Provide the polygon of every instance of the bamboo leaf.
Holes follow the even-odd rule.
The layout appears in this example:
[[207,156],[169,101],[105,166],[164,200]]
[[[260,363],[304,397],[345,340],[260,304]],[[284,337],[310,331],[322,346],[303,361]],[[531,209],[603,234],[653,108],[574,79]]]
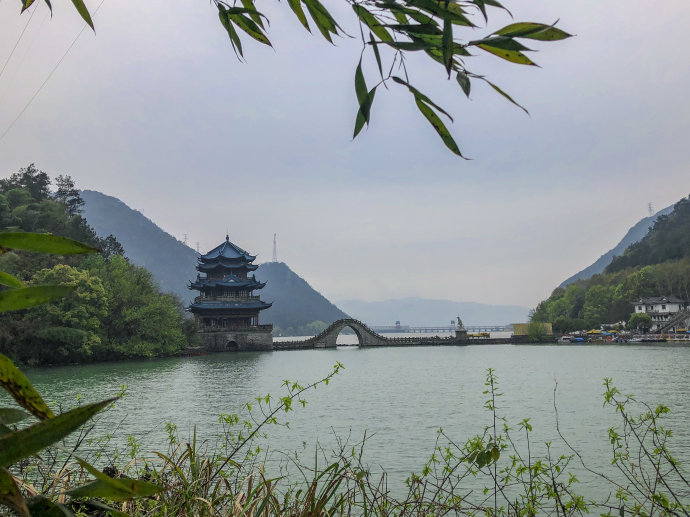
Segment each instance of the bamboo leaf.
[[0,467],[7,467],[22,459],[34,454],[65,437],[91,418],[116,399],[110,399],[98,403],[82,406],[35,424],[19,431],[0,437]]
[[74,240],[63,237],[53,235],[49,233],[15,232],[0,232],[0,247],[36,252],[47,253],[60,255],[94,253],[100,250]]
[[456,79],[465,94],[469,98],[471,87],[470,79],[467,74],[461,71],[457,71]]
[[8,507],[12,509],[21,517],[32,517],[27,506],[23,496],[9,472],[4,468],[0,468],[0,504]]
[[479,44],[478,47],[486,51],[510,62],[518,64],[536,66],[536,64],[532,61],[525,55],[518,51],[502,49],[485,44]]
[[361,58],[356,69],[355,78],[355,90],[358,101],[360,105],[361,105],[368,93],[368,91],[363,74],[361,64]]
[[22,13],[27,9],[33,4],[35,0],[22,0],[22,9],[21,11]]
[[307,30],[311,32],[306,16],[302,8],[300,0],[288,0],[288,4],[298,19]]
[[496,85],[485,79],[484,79],[493,89],[509,101],[521,109],[527,114],[529,115],[529,112],[522,106],[518,103],[510,96],[500,88]]
[[49,285],[43,286],[34,286],[22,288],[18,288],[0,291],[0,313],[9,311],[20,310],[32,307],[63,298],[76,289],[77,286]]
[[84,21],[94,30],[94,26],[89,12],[84,3],[83,0],[72,0],[73,4]]
[[54,417],[53,413],[23,373],[13,364],[11,360],[0,353],[0,384],[15,400],[19,405],[41,420],[45,420]]
[[373,103],[374,98],[377,86],[368,92],[364,99],[360,104],[357,115],[356,120],[355,127],[353,135],[353,139],[357,136],[363,127],[366,122],[368,126],[370,118],[370,110]]
[[415,97],[415,101],[418,108],[439,135],[446,146],[452,152],[457,155],[464,158],[451,134],[441,120],[428,105],[427,105],[419,98]]
[[241,0],[242,4],[247,10],[251,18],[259,27],[264,28],[263,22],[261,18],[262,16],[256,9],[253,0]]
[[449,78],[453,63],[453,39],[452,24],[449,19],[445,19],[444,24],[442,40],[442,51],[443,59]]
[[407,86],[411,93],[414,95],[415,99],[421,100],[423,102],[434,107],[438,111],[442,113],[449,118],[450,121],[453,122],[453,118],[443,109],[432,101],[425,95],[410,84],[405,81],[399,77],[393,75],[392,79],[396,82],[403,85]]
[[229,36],[231,43],[236,54],[239,60],[243,57],[243,52],[241,42],[236,30],[234,28],[227,11],[222,5],[218,4],[219,16],[221,23],[226,30]]
[[24,283],[18,279],[11,275],[0,270],[0,285],[3,285],[14,288],[19,288],[24,287]]
[[252,19],[247,17],[242,14],[230,14],[229,12],[228,16],[230,20],[251,37],[257,41],[272,47],[272,45],[269,40],[265,35],[263,31]]
[[360,4],[353,4],[353,8],[358,17],[380,40],[385,41],[392,42],[393,38],[388,31],[375,16]]
[[562,40],[573,36],[553,26],[531,22],[521,22],[508,25],[493,34],[511,37],[518,37],[543,41],[553,41]]
[[14,408],[0,408],[0,424],[14,424],[23,420],[29,416],[27,413],[18,409]]
[[380,53],[378,49],[378,45],[374,38],[372,33],[370,33],[370,43],[373,49],[373,50],[379,71],[382,79],[383,79],[382,63]]

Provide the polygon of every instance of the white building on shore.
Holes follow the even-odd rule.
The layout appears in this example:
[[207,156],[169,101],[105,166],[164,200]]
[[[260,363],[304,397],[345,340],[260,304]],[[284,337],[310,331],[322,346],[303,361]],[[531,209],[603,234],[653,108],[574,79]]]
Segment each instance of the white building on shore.
[[672,319],[677,314],[682,311],[687,310],[689,306],[688,302],[679,298],[672,296],[665,296],[663,297],[652,297],[642,298],[635,302],[635,312],[648,314],[652,320],[652,326],[650,330],[653,332],[657,330]]

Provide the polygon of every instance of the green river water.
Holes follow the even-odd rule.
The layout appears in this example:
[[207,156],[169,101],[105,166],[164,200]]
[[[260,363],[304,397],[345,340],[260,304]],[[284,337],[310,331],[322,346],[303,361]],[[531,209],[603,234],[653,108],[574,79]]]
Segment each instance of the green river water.
[[[232,353],[195,357],[26,370],[29,378],[53,407],[70,408],[80,395],[82,401],[95,401],[115,395],[124,383],[128,394],[100,419],[94,435],[114,433],[121,446],[126,435],[133,435],[145,451],[166,450],[165,422],[174,422],[185,440],[196,425],[199,437],[212,441],[219,431],[218,414],[242,412],[244,403],[264,394],[280,395],[282,379],[298,380],[304,384],[325,376],[337,360],[346,367],[330,384],[307,394],[308,404],[289,414],[290,428],[270,430],[270,449],[286,451],[302,451],[311,456],[317,442],[328,448],[336,442],[334,436],[360,438],[367,432],[366,460],[375,469],[385,469],[393,482],[400,482],[412,471],[419,472],[433,450],[438,427],[459,442],[484,430],[492,416],[483,408],[486,368],[495,368],[503,395],[498,401],[499,411],[512,424],[529,417],[534,429],[535,447],[549,439],[557,450],[567,451],[555,431],[554,386],[558,383],[556,398],[562,432],[593,468],[611,469],[607,428],[618,422],[613,411],[602,407],[603,377],[611,377],[621,391],[653,404],[662,402],[672,408],[667,425],[676,432],[671,450],[686,464],[690,466],[690,347],[667,345],[597,345],[575,346],[537,345],[479,345],[459,347],[357,348],[259,353]],[[585,476],[582,487],[597,485]]]

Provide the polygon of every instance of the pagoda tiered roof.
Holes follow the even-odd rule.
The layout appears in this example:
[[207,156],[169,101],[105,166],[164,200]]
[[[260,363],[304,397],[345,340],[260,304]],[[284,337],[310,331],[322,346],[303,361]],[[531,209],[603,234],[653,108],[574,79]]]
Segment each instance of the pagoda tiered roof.
[[227,309],[253,311],[266,309],[272,306],[272,303],[269,303],[258,300],[240,300],[236,301],[224,300],[201,300],[192,304],[190,307],[190,312],[221,310],[229,310]]
[[190,289],[201,290],[205,288],[221,287],[225,287],[249,290],[254,290],[261,289],[267,284],[264,282],[260,282],[256,280],[255,276],[247,277],[247,279],[243,279],[236,275],[232,274],[228,274],[223,277],[224,278],[212,280],[198,277],[196,281],[191,283],[189,287]]

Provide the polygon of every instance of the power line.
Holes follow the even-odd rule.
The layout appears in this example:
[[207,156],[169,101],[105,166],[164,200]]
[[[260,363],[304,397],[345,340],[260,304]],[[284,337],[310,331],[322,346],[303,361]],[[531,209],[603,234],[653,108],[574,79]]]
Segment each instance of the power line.
[[0,71],[0,78],[1,78],[6,68],[18,46],[21,41],[23,36],[27,29],[29,24],[39,6],[36,6],[32,11],[18,39]]
[[[50,72],[46,78],[19,113],[5,131],[0,136],[0,144],[4,138],[28,108],[49,80],[67,55],[74,46],[81,35],[88,26],[86,22],[82,28],[64,53]],[[97,8],[95,9],[92,17],[94,17],[103,4],[105,0],[101,0],[101,1]]]

